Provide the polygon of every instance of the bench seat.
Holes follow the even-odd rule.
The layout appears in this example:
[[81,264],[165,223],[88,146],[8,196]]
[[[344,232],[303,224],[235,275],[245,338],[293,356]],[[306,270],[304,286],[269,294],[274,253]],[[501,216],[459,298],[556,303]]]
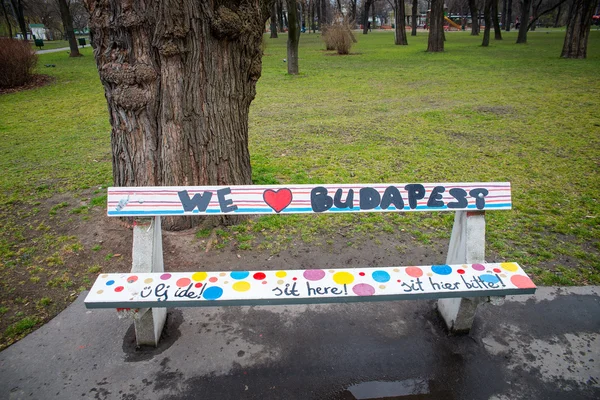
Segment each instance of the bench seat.
[[329,303],[339,302],[450,298],[533,294],[536,287],[517,263],[507,263],[471,264],[371,268],[261,271],[128,273],[103,274],[98,277],[85,301],[86,308],[137,308],[170,307],[235,306]]

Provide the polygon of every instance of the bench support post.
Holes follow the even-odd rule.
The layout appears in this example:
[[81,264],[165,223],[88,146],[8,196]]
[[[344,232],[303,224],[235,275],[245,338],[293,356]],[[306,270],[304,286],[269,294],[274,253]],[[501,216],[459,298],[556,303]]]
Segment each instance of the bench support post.
[[[455,216],[446,263],[449,264],[461,264],[484,263],[485,251],[485,215],[484,211],[456,211]],[[486,301],[486,297],[477,297],[473,298],[457,298],[439,299],[437,303],[438,310],[450,332],[455,333],[468,333],[472,325],[478,305]]]
[[[152,218],[135,220],[133,230],[132,273],[159,272],[164,272],[162,244],[161,219],[160,215]],[[140,310],[134,321],[137,345],[148,345],[157,346],[166,320],[167,308],[147,308]]]

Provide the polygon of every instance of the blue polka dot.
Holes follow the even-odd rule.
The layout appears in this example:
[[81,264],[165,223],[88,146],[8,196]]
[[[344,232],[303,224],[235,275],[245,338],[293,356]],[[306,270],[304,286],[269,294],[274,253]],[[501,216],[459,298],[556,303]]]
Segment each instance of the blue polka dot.
[[106,285],[109,286],[113,285],[115,282],[114,280],[110,280],[106,282]]
[[246,278],[249,276],[249,272],[247,271],[234,271],[230,273],[230,275],[232,279],[241,280]]
[[497,276],[489,274],[484,274],[479,276],[480,280],[486,283],[492,283],[492,284],[500,282]]
[[381,283],[387,282],[390,280],[390,276],[387,272],[379,270],[373,272],[372,275],[373,280],[374,280]]
[[215,300],[221,297],[223,293],[223,289],[220,287],[216,286],[212,286],[204,290],[203,295],[203,297],[207,300]]
[[448,265],[436,265],[431,268],[433,272],[439,275],[448,275],[452,273],[452,268]]

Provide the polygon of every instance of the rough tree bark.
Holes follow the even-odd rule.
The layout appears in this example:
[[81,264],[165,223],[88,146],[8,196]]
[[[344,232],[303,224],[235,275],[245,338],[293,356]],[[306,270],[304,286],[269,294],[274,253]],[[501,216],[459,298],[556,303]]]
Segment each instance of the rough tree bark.
[[521,13],[520,24],[517,41],[515,42],[518,44],[523,44],[527,42],[528,20],[529,22],[530,11],[532,0],[521,0]]
[[[270,1],[248,0],[236,2],[224,1],[199,2],[187,0],[137,1],[123,2],[116,0],[86,0],[90,16],[90,34],[100,78],[104,87],[112,129],[111,136],[114,185],[120,186],[195,185],[227,185],[252,184],[248,145],[248,111],[255,94],[256,83],[261,74],[261,47],[264,25],[270,14]],[[163,226],[168,229],[186,229],[198,224],[201,219],[188,217],[164,218]],[[228,217],[227,223],[237,221],[236,217]]]
[[71,14],[67,0],[58,0],[59,9],[63,26],[65,31],[65,35],[69,43],[70,51],[70,57],[79,57],[80,55],[74,32],[73,26],[73,22]]
[[368,34],[368,29],[369,9],[370,7],[373,2],[373,0],[364,0],[364,4],[363,21],[363,34]]
[[502,40],[502,37],[500,23],[498,15],[498,0],[493,0],[492,2],[492,6],[491,10],[495,36],[495,40]]
[[587,55],[587,43],[590,31],[592,17],[596,4],[595,0],[574,0],[569,14],[566,34],[561,55],[564,58],[569,58],[584,59]]
[[298,47],[300,35],[300,22],[298,16],[298,6],[296,0],[287,0],[288,18],[288,25],[287,56],[288,74],[296,75],[299,73],[298,62]]
[[404,0],[394,0],[395,2],[395,45],[408,45],[406,31],[406,27],[405,20],[406,22],[405,7]]
[[271,9],[270,18],[270,38],[278,38],[277,25],[277,6],[276,2],[273,2]]
[[427,52],[444,52],[444,37],[443,26],[444,16],[443,12],[444,0],[432,0],[431,5],[429,28],[428,45]]
[[412,29],[411,36],[417,36],[417,24],[418,4],[418,0],[413,0],[412,4],[411,27]]
[[482,42],[482,46],[485,47],[489,46],[490,33],[491,27],[491,15],[492,1],[496,1],[494,0],[485,0],[484,7],[484,22],[485,26],[484,29],[484,33]]
[[471,35],[478,36],[480,31],[479,16],[479,11],[477,7],[477,0],[468,0],[471,17],[472,24],[471,31]]

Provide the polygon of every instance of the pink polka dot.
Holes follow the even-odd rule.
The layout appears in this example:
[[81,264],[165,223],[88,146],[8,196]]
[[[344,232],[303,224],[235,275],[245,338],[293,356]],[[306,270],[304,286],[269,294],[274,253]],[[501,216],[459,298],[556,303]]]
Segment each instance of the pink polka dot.
[[216,277],[213,277],[209,278],[209,281],[213,283],[217,282],[218,280],[218,278]]
[[522,275],[513,275],[511,278],[511,283],[517,287],[520,288],[536,288],[536,286],[531,280],[529,277]]
[[167,280],[171,278],[171,274],[167,273],[163,274],[160,277],[161,280]]
[[184,287],[186,287],[190,285],[191,281],[189,278],[179,278],[181,279],[177,280],[176,285],[181,288]]
[[311,281],[317,281],[322,279],[325,275],[325,271],[321,270],[305,270],[303,274],[304,278]]
[[262,284],[267,284],[267,281],[263,281]]
[[352,289],[355,294],[359,296],[372,296],[375,292],[375,288],[369,284],[361,283],[361,284],[354,285]]
[[483,271],[485,270],[485,266],[481,264],[473,264],[472,267],[477,271]]
[[405,270],[406,274],[412,277],[417,278],[422,276],[423,275],[423,271],[420,268],[416,267],[407,267]]
[[116,292],[120,292],[124,290],[124,287],[123,286],[119,286],[114,289],[115,291]]
[[130,284],[136,282],[138,279],[138,277],[134,275],[132,276],[131,276],[127,278],[127,282]]

